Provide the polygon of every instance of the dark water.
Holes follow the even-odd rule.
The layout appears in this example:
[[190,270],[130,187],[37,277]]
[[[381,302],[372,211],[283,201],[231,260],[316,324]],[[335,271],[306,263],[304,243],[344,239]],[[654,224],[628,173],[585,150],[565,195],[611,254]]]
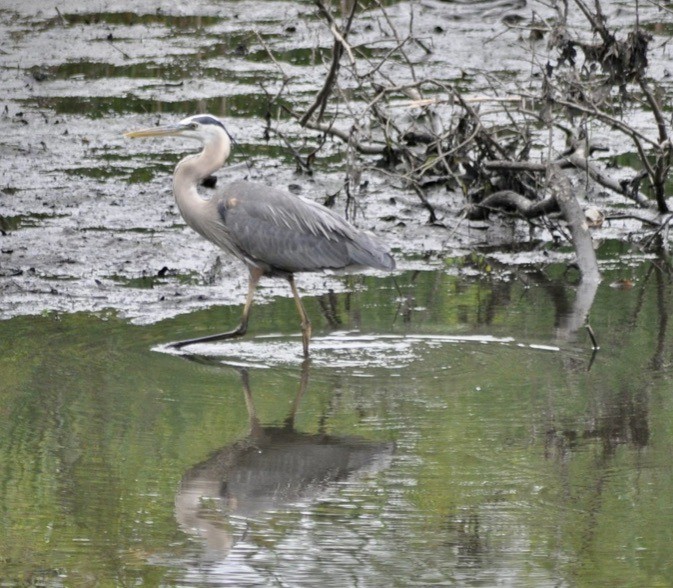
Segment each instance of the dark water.
[[[574,298],[552,278],[530,283],[458,279],[437,271],[399,275],[394,289],[390,279],[368,278],[363,293],[334,295],[328,321],[320,298],[306,300],[316,323],[316,361],[302,366],[297,326],[290,299],[258,307],[253,332],[244,342],[221,343],[190,359],[150,350],[191,326],[189,316],[142,328],[111,317],[57,314],[1,322],[0,499],[2,585],[121,585],[326,586],[533,585],[669,585],[673,580],[669,554],[673,500],[670,356],[671,283],[652,263],[613,271],[612,278],[629,272],[637,281],[631,290],[600,286],[591,322],[603,348],[592,361],[587,335],[557,336]],[[246,346],[256,349],[257,366],[243,370],[221,360],[245,354]],[[203,322],[230,322],[239,308],[205,311]]]

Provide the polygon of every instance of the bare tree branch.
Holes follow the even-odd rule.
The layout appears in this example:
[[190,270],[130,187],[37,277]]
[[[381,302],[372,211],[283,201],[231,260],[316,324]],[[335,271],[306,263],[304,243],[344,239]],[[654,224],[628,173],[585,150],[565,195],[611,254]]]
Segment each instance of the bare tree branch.
[[357,2],[352,2],[351,9],[343,29],[339,31],[335,22],[330,13],[321,0],[314,0],[321,14],[325,17],[329,24],[331,29],[339,32],[335,37],[333,48],[331,65],[323,86],[316,96],[314,103],[309,107],[299,121],[302,126],[305,126],[316,110],[320,109],[317,118],[318,123],[321,119],[325,110],[329,96],[336,81],[342,55],[345,48],[345,40],[350,30],[357,6]]

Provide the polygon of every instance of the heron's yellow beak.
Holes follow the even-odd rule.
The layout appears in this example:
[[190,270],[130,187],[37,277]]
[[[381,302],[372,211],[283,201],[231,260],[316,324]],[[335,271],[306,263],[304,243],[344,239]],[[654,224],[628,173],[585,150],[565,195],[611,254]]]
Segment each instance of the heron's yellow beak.
[[171,136],[180,135],[185,129],[185,125],[168,125],[137,130],[124,133],[124,136],[128,138],[142,138],[160,136]]

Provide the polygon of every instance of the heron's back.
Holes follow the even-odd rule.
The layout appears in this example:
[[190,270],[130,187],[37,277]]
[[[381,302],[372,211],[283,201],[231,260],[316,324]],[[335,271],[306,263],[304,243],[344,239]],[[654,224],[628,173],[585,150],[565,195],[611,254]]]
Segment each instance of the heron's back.
[[211,227],[210,234],[202,233],[217,244],[231,251],[248,263],[262,268],[269,272],[277,271],[290,273],[326,269],[339,269],[351,266],[367,266],[383,270],[394,270],[395,263],[386,246],[376,237],[355,227],[327,208],[302,197],[296,196],[259,183],[241,181],[226,186],[213,202],[213,206],[217,209],[218,227]]

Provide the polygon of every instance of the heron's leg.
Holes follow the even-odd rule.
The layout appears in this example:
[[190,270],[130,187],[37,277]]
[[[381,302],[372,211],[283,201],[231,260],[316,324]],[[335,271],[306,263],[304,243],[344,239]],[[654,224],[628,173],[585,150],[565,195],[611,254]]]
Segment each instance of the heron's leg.
[[169,344],[169,347],[179,349],[191,344],[210,342],[232,338],[243,336],[247,331],[250,310],[253,302],[254,293],[258,283],[264,272],[257,268],[250,268],[250,275],[247,295],[240,324],[234,329],[230,331],[202,337],[184,340]]
[[291,273],[288,280],[293,294],[297,309],[301,318],[302,340],[304,357],[309,357],[309,343],[311,336],[311,322],[306,312],[299,294],[294,279],[294,277]]

